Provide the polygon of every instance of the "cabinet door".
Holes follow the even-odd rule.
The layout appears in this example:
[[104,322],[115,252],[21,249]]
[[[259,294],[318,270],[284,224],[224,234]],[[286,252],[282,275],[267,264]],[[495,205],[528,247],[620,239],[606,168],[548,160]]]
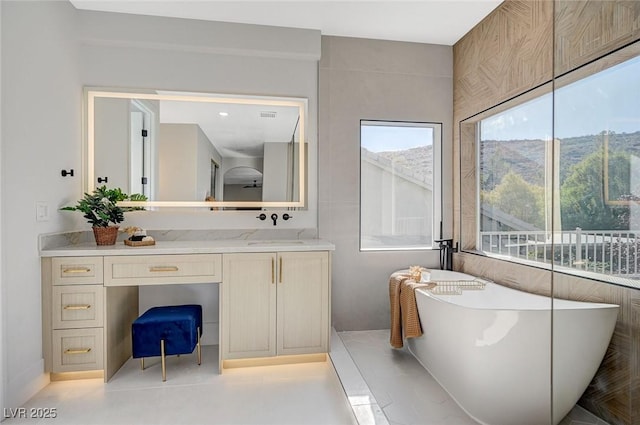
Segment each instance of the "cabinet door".
[[276,255],[272,253],[223,254],[223,269],[221,319],[221,339],[223,346],[222,359],[231,359],[276,356],[275,336],[276,322]]
[[328,252],[287,252],[278,254],[278,285],[277,302],[278,324],[277,333],[278,355],[317,353],[327,352],[328,346],[329,324],[329,263]]

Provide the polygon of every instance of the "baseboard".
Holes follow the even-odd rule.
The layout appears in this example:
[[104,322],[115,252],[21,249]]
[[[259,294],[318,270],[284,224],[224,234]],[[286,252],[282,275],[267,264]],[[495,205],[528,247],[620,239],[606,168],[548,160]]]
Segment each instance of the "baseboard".
[[44,373],[44,358],[40,360],[14,378],[8,381],[6,390],[6,408],[16,408],[21,406],[43,388],[50,383],[49,373]]

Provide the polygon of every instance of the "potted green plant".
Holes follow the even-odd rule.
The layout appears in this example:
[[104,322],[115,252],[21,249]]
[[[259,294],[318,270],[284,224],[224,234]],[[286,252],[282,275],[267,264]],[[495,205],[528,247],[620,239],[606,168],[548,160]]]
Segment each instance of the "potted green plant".
[[85,214],[82,216],[87,219],[88,223],[92,225],[93,230],[97,245],[112,245],[116,243],[118,228],[118,224],[124,220],[124,213],[128,211],[144,209],[137,207],[121,207],[117,205],[118,202],[127,200],[140,201],[147,200],[144,195],[137,194],[127,195],[119,188],[108,189],[105,185],[97,188],[91,193],[84,193],[84,197],[78,201],[75,206],[68,206],[61,208],[61,210],[74,211],[79,211]]

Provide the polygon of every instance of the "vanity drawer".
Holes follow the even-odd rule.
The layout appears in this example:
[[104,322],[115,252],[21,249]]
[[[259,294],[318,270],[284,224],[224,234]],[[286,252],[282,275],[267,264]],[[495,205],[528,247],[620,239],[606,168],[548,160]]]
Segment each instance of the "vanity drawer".
[[53,373],[90,370],[98,370],[103,369],[103,328],[91,328],[89,329],[79,329],[53,330]]
[[168,255],[104,257],[105,269],[105,286],[114,286],[143,285],[152,284],[209,283],[220,282],[222,278],[221,267],[221,254],[186,254],[184,255]]
[[56,257],[52,259],[52,281],[53,285],[88,284],[103,284],[103,257]]
[[99,327],[103,326],[103,301],[104,287],[100,285],[73,285],[71,286],[57,286],[53,287],[52,307],[53,315],[53,329],[59,329],[74,328]]

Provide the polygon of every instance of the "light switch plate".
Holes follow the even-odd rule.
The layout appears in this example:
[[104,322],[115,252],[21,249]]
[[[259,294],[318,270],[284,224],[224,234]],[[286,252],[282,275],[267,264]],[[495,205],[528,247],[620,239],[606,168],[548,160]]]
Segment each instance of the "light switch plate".
[[49,216],[49,204],[46,202],[45,202],[40,201],[36,202],[36,221],[42,222],[43,221],[48,221],[50,217]]

